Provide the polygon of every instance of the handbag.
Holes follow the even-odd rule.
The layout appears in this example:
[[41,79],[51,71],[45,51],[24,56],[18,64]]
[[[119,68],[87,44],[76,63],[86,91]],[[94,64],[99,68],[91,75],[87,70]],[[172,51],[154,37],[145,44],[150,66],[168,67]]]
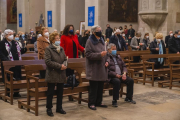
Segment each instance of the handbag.
[[72,75],[68,76],[67,83],[68,84],[64,84],[64,87],[72,87],[72,91],[74,88],[75,86],[76,88],[79,84],[79,80],[78,82],[75,76],[75,74]]

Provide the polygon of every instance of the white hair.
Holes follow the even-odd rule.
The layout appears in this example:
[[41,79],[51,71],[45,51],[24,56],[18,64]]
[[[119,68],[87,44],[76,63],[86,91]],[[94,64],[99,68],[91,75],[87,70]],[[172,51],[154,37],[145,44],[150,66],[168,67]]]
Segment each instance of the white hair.
[[37,38],[41,37],[43,35],[39,34],[38,34]]
[[116,29],[116,33],[119,32],[121,32],[120,29]]
[[107,46],[107,48],[108,50],[117,45],[114,45],[116,44],[111,43]]
[[12,30],[8,29],[7,28],[4,32],[4,36],[8,35],[10,32],[14,32]]
[[95,26],[92,26],[91,31],[92,33],[96,32],[97,27],[98,28],[102,28],[101,27],[97,25],[93,25]]
[[57,29],[54,29],[54,31],[57,31]]

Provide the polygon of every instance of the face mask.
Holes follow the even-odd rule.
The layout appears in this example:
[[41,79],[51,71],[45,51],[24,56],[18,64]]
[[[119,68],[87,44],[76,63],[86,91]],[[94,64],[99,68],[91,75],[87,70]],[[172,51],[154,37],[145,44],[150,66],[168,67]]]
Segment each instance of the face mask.
[[68,32],[72,35],[74,32],[75,31],[71,30]]
[[79,35],[79,33],[76,34]]
[[114,55],[118,54],[117,53],[117,50],[112,50],[111,54]]
[[33,31],[30,32],[33,33]]
[[25,37],[24,33],[22,36],[23,37]]
[[95,32],[96,36],[101,37],[102,36],[102,32]]
[[180,35],[178,35],[177,38],[180,38]]
[[135,38],[139,39],[141,38],[137,37]]
[[158,41],[156,42],[160,42],[162,40],[160,39],[155,39]]
[[12,41],[14,37],[12,36],[14,35],[10,35],[9,37],[8,35],[8,38],[11,42]]
[[60,41],[55,41],[55,43],[53,43],[57,46],[60,46]]
[[170,36],[173,36],[173,33],[171,33]]
[[125,35],[126,34],[122,34],[123,38]]
[[86,36],[89,36],[89,34],[86,34]]
[[47,32],[43,35],[46,37],[49,37],[49,32]]
[[18,41],[19,39],[19,37],[15,37],[15,40]]
[[146,36],[147,40],[149,37],[150,36]]

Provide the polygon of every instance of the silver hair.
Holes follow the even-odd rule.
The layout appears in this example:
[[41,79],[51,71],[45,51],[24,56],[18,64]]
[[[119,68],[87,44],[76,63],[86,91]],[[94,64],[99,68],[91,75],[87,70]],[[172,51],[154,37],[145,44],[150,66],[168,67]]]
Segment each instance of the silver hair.
[[117,45],[114,45],[116,44],[111,43],[107,46],[107,48],[108,50]]
[[14,32],[12,30],[8,29],[7,28],[4,32],[4,36],[8,35],[10,32]]
[[95,26],[92,26],[91,31],[92,33],[96,32],[97,27],[98,28],[102,28],[101,27],[97,25],[93,25]]

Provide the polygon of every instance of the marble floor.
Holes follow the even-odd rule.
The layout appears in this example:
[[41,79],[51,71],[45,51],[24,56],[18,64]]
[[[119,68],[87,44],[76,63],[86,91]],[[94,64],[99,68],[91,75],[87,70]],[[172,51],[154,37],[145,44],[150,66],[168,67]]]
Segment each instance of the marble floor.
[[[35,116],[33,111],[29,112],[29,113],[24,109],[19,109],[18,107],[17,100],[18,99],[14,100],[14,105],[10,105],[10,104],[1,100],[0,101],[0,120],[180,120],[180,88],[174,88],[170,91],[169,88],[158,88],[157,81],[154,88],[149,84],[144,85],[140,84],[135,84],[134,89],[134,99],[137,103],[136,105],[124,102],[124,98],[125,96],[118,101],[118,106],[119,107],[115,108],[111,106],[112,100],[112,96],[109,96],[107,90],[104,94],[103,101],[104,104],[108,105],[108,108],[99,108],[95,111],[90,110],[87,106],[87,103],[83,103],[79,105],[76,100],[72,101],[68,101],[68,97],[64,97],[63,102],[63,107],[67,114],[65,115],[55,113],[56,108],[55,107],[56,100],[54,100],[54,104],[53,111],[55,116],[53,117],[48,117],[46,114],[46,110],[45,105],[46,101],[40,101],[39,112],[39,116]],[[83,98],[87,98],[87,94],[83,94]],[[26,93],[21,93],[23,98],[24,96],[25,98]]]

